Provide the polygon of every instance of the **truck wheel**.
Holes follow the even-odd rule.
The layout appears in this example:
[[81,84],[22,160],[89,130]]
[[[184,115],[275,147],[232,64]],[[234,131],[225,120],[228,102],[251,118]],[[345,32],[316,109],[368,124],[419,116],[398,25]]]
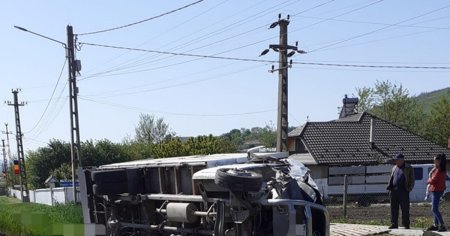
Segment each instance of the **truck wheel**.
[[217,169],[215,177],[215,183],[220,186],[230,190],[231,191],[245,192],[249,191],[251,192],[255,192],[260,191],[263,180],[262,176],[256,172],[244,170],[234,169]]

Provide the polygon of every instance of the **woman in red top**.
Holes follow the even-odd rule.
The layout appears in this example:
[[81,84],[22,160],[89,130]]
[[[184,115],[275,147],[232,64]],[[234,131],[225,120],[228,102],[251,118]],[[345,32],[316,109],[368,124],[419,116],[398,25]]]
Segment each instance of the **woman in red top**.
[[441,213],[439,211],[439,205],[440,199],[442,195],[446,188],[446,179],[447,175],[446,166],[446,157],[444,154],[440,154],[434,157],[434,168],[430,171],[429,175],[428,184],[428,190],[431,194],[432,204],[432,211],[434,218],[434,225],[430,226],[427,230],[437,230],[440,232],[446,231],[442,217]]

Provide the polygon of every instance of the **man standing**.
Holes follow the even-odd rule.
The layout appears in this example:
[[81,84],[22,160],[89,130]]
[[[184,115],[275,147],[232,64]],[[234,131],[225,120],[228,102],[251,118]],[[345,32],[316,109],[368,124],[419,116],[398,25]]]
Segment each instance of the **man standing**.
[[400,206],[402,213],[402,222],[405,229],[409,229],[410,227],[409,210],[410,206],[409,193],[413,189],[415,180],[413,168],[409,164],[405,163],[403,154],[397,154],[393,159],[395,164],[392,170],[391,177],[387,188],[390,192],[391,223],[389,229],[393,229],[398,228],[398,224],[399,208]]

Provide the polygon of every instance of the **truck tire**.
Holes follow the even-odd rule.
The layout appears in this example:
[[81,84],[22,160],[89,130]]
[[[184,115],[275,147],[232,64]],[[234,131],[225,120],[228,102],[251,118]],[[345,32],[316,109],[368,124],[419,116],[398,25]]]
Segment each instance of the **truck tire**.
[[126,182],[127,180],[127,174],[125,170],[97,170],[99,171],[94,171],[91,173],[92,181],[98,184],[99,183],[109,183]]
[[260,190],[262,185],[263,179],[261,175],[253,171],[249,171],[236,169],[217,169],[215,177],[215,183],[220,186],[225,188],[231,191],[244,192],[256,192]]

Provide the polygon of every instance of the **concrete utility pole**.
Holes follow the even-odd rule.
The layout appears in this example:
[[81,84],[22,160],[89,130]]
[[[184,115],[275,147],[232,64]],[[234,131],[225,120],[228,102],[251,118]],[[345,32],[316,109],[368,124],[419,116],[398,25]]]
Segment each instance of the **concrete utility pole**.
[[19,91],[17,88],[16,90],[12,90],[12,92],[14,96],[14,102],[8,102],[8,105],[13,106],[14,106],[15,114],[16,130],[17,148],[17,152],[19,164],[20,181],[22,202],[29,202],[29,193],[27,183],[26,169],[25,162],[23,147],[21,127],[20,120],[19,106],[23,106],[26,104],[23,102],[18,103],[18,95]]
[[72,26],[68,25],[67,28],[67,37],[66,54],[68,63],[69,79],[70,105],[70,111],[71,133],[71,150],[72,172],[73,196],[74,202],[77,202],[77,193],[76,186],[77,174],[76,174],[78,167],[81,167],[80,158],[80,139],[79,128],[78,107],[77,96],[78,92],[78,88],[76,84],[76,76],[78,71],[80,71],[80,65],[79,61],[75,60],[75,46],[73,30]]
[[76,203],[77,200],[76,181],[77,177],[76,174],[78,167],[81,167],[80,156],[80,139],[79,130],[78,107],[77,96],[78,92],[78,88],[76,84],[76,79],[77,73],[81,70],[81,66],[80,61],[75,59],[76,37],[73,33],[73,28],[69,24],[66,29],[67,31],[67,44],[58,40],[49,37],[26,29],[22,27],[18,26],[13,26],[17,29],[22,31],[27,32],[45,39],[61,44],[65,48],[68,65],[69,82],[70,104],[71,138],[71,150],[72,172],[73,194],[73,198]]
[[8,123],[3,124],[5,125],[5,131],[2,131],[3,134],[6,134],[7,140],[6,138],[8,150],[8,162],[11,162],[12,158],[11,155],[11,151],[9,138],[9,134],[14,134],[8,130]]
[[[270,28],[274,28],[278,25],[280,29],[279,44],[277,45],[270,44],[268,49],[264,50],[261,54],[261,56],[267,54],[270,48],[271,49],[279,53],[279,69],[274,69],[273,65],[270,71],[272,73],[276,71],[280,72],[279,73],[278,94],[278,104],[277,127],[277,152],[285,152],[289,151],[288,148],[288,69],[292,64],[292,60],[288,65],[288,57],[294,56],[295,52],[302,54],[306,52],[297,49],[297,43],[296,46],[292,46],[288,45],[288,36],[289,14],[286,19],[281,19],[281,14],[279,14],[279,19],[275,22],[270,25]],[[291,50],[289,54],[287,50]]]
[[2,139],[2,146],[3,160],[3,164],[2,168],[6,181],[7,184],[8,182],[8,166],[6,156],[5,145],[5,141],[6,140]]

